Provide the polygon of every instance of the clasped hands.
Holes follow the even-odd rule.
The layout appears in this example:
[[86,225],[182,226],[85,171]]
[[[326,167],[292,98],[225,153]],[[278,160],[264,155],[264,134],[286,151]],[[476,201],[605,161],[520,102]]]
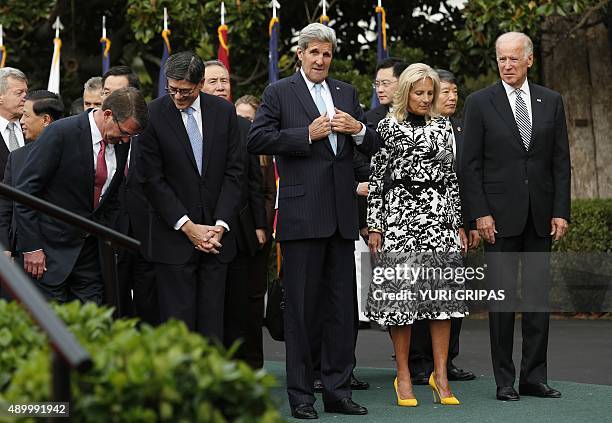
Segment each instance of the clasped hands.
[[225,228],[219,225],[213,226],[197,224],[191,221],[187,221],[180,229],[185,233],[196,249],[205,253],[219,254],[219,249],[222,247],[221,240],[225,231]]
[[331,132],[342,133],[350,135],[358,134],[362,129],[362,124],[357,120],[347,113],[335,108],[335,114],[331,119],[327,116],[327,112],[314,120],[308,127],[310,139],[312,142],[325,139],[329,136]]
[[[491,244],[495,244],[495,235],[497,231],[495,227],[495,221],[491,215],[487,215],[476,219],[477,228],[479,233],[485,241]],[[551,230],[550,234],[554,241],[558,241],[564,237],[568,229],[568,224],[567,220],[563,218],[553,217],[551,220]]]

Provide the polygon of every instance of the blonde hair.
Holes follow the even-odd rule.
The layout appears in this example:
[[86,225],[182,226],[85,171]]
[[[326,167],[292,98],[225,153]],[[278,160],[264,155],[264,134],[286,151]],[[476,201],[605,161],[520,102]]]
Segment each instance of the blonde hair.
[[398,87],[393,100],[393,116],[399,121],[403,121],[406,117],[408,113],[408,106],[410,93],[414,85],[418,82],[428,78],[432,80],[434,90],[431,109],[426,117],[433,117],[438,115],[435,109],[435,105],[438,97],[440,83],[439,76],[432,67],[422,63],[414,63],[407,67],[401,74],[399,78]]

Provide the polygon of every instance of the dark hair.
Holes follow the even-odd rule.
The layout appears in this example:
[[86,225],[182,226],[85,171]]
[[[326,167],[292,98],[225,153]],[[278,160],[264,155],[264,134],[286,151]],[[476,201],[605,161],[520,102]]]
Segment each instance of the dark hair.
[[137,75],[133,71],[130,67],[122,65],[118,66],[115,66],[109,69],[102,77],[102,88],[106,80],[110,76],[125,76],[128,81],[128,86],[133,88],[140,89],[140,83]]
[[34,113],[38,116],[45,114],[49,115],[53,121],[63,118],[64,112],[64,106],[58,95],[52,92],[45,90],[36,90],[30,92],[26,95],[25,99],[33,102],[32,106]]
[[437,69],[435,70],[438,74],[441,82],[446,82],[451,83],[457,85],[457,80],[454,74],[451,72],[447,70],[443,69]]
[[166,78],[176,80],[186,80],[197,85],[202,79],[204,74],[204,64],[201,58],[191,51],[184,51],[171,55],[165,63],[164,70]]
[[140,91],[132,87],[127,87],[116,90],[103,100],[102,110],[111,110],[116,121],[120,123],[132,118],[137,122],[141,130],[145,129],[148,123],[148,111],[146,102]]
[[379,62],[376,68],[376,74],[379,70],[384,69],[393,68],[393,76],[398,79],[401,74],[408,66],[406,62],[399,58],[395,58],[391,57],[383,60],[384,61]]

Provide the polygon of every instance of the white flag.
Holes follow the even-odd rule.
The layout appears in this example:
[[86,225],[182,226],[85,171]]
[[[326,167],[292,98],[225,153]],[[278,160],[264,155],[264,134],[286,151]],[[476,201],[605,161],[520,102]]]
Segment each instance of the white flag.
[[50,71],[49,79],[48,84],[48,90],[59,95],[60,91],[60,60],[61,42],[61,38],[54,38],[54,49]]

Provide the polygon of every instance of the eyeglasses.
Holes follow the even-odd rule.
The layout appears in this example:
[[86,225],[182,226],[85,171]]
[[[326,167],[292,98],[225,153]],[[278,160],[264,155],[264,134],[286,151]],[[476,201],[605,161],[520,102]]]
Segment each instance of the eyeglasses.
[[375,88],[381,87],[385,88],[397,82],[397,79],[393,79],[395,80],[377,80],[372,84],[372,88],[377,89]]
[[183,97],[187,97],[191,95],[197,87],[197,85],[191,89],[179,89],[172,87],[168,86],[164,89],[168,94],[172,96],[176,96],[178,94]]
[[124,130],[120,125],[118,120],[113,116],[113,120],[117,126],[118,130],[119,129],[121,139],[122,138],[128,138],[129,142],[133,141],[138,135],[139,134],[131,134]]

